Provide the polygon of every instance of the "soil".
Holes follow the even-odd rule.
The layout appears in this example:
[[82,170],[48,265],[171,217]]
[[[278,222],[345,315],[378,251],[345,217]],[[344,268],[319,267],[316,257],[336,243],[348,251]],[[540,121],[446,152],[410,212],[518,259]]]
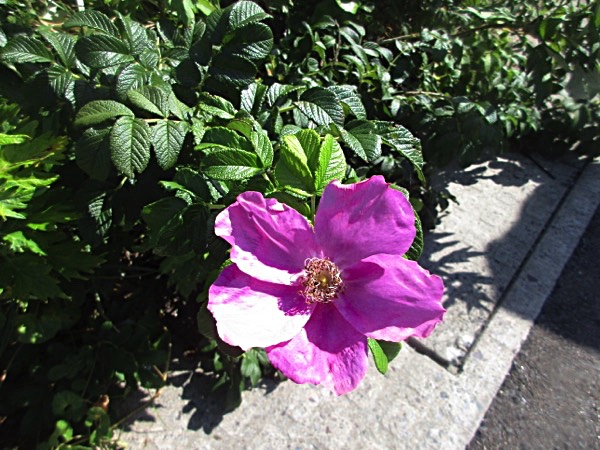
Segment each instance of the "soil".
[[494,449],[600,449],[600,211],[599,207],[578,246],[562,273],[557,284],[515,360],[511,370],[467,450]]

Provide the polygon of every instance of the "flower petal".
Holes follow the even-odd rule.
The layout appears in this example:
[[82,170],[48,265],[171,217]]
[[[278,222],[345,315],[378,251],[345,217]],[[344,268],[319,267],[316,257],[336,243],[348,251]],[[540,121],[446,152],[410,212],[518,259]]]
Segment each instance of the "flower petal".
[[318,241],[326,255],[342,268],[374,254],[384,253],[402,255],[409,249],[416,235],[414,211],[406,198],[400,191],[391,189],[382,176],[374,176],[368,180],[350,185],[343,185],[338,182],[332,182],[325,189],[315,219],[315,230]]
[[311,225],[299,212],[276,200],[264,198],[261,193],[249,191],[239,195],[236,201],[217,216],[214,231],[232,245],[230,259],[237,264],[240,270],[260,280],[277,283],[290,284],[297,275],[303,271],[305,258],[319,255]]
[[310,319],[302,331],[295,337],[289,341],[266,349],[267,353],[272,364],[286,376],[297,383],[321,384],[339,395],[352,391],[365,376],[368,364],[367,347],[367,339],[359,333],[349,324],[342,317],[331,304],[320,304],[315,309]]
[[298,287],[264,282],[245,274],[234,264],[225,268],[209,290],[208,308],[216,320],[217,330],[221,339],[231,345],[238,346],[245,350],[255,347],[266,347],[286,341],[297,335],[309,319],[313,307],[307,305],[298,292]]
[[334,303],[342,316],[359,331],[372,338],[397,342],[412,336],[425,337],[429,335],[437,324],[442,321],[445,310],[441,303],[443,292],[443,282],[438,276],[432,275],[416,263],[397,256],[380,254],[373,256],[343,271],[344,291]]

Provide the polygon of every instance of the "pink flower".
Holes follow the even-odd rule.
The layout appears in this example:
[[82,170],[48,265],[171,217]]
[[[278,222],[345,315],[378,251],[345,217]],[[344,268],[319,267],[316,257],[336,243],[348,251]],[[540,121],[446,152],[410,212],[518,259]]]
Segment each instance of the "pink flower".
[[368,359],[368,338],[399,342],[411,336],[426,337],[442,319],[445,311],[441,304],[443,284],[440,278],[402,257],[410,247],[416,235],[414,213],[403,193],[391,188],[380,175],[350,186],[334,182],[325,187],[313,226],[297,211],[273,199],[267,199],[257,192],[245,192],[216,218],[216,233],[232,245],[230,257],[233,264],[225,268],[210,289],[208,307],[215,318],[219,335],[225,342],[243,348],[264,347],[272,364],[290,379],[298,383],[322,384],[339,395],[353,390],[366,374]]

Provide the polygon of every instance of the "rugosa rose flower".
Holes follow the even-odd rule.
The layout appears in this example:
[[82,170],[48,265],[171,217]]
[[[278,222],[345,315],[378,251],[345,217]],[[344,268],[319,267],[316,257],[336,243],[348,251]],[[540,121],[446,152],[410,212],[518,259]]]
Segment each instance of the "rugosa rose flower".
[[312,226],[307,219],[295,210],[273,199],[267,199],[257,192],[246,192],[217,216],[215,228],[217,234],[231,244],[231,265],[225,268],[209,290],[208,308],[215,317],[219,336],[226,342],[246,350],[255,347],[264,347],[272,364],[295,383],[322,384],[339,395],[353,390],[366,374],[368,360],[368,338],[399,342],[411,336],[426,337],[441,320],[445,311],[441,304],[443,284],[440,278],[402,257],[410,247],[416,235],[414,213],[405,195],[389,187],[382,176],[375,176],[365,181],[349,185],[332,182],[325,189]]

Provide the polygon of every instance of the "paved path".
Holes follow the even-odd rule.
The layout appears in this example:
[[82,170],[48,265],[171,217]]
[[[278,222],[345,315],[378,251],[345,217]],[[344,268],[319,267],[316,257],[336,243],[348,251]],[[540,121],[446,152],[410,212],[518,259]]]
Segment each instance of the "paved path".
[[171,376],[172,384],[162,391],[154,406],[141,413],[120,436],[121,441],[134,449],[311,449],[316,448],[355,449],[429,449],[433,448],[462,449],[469,443],[510,368],[514,358],[600,201],[600,161],[588,162],[574,157],[567,161],[549,162],[516,155],[445,175],[451,191],[461,203],[452,205],[434,232],[426,237],[426,254],[420,262],[445,279],[447,318],[431,337],[423,341],[412,341],[392,364],[387,376],[380,376],[373,366],[358,390],[339,398],[321,388],[288,382],[277,385],[272,383],[245,393],[241,407],[226,416],[218,415],[202,394],[203,377],[200,370],[175,372]]

